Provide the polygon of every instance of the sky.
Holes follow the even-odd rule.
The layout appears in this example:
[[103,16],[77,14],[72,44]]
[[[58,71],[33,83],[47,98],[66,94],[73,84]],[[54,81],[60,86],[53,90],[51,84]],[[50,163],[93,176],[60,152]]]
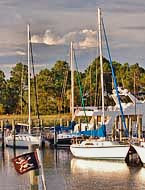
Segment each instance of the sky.
[[[46,68],[51,69],[57,60],[64,60],[69,62],[69,52],[70,42],[73,41],[79,70],[84,71],[94,58],[98,56],[97,39],[97,8],[101,8],[104,22],[109,43],[112,59],[121,63],[126,63],[133,64],[138,63],[145,68],[145,0],[66,0],[0,0],[0,70],[4,71],[6,77],[10,78],[10,71],[19,61],[27,65],[27,24],[30,24],[30,28],[33,45],[33,52],[35,64],[35,68],[37,72]],[[106,47],[103,45],[103,55],[107,57]]]

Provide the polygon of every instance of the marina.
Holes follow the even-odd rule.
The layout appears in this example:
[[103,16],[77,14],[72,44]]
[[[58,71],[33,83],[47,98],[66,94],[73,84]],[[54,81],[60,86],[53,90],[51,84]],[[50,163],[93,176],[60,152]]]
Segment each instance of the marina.
[[[0,66],[5,70],[0,70],[0,190],[145,190],[145,70],[143,61],[144,57],[144,38],[141,32],[144,28],[143,11],[136,11],[138,7],[144,7],[145,3],[133,2],[131,7],[127,2],[110,3],[98,1],[96,6],[93,1],[88,3],[79,0],[70,2],[65,0],[59,3],[54,0],[50,3],[45,1],[34,3],[30,0],[29,4],[21,0],[12,3],[6,0],[0,6],[2,14],[0,36]],[[6,11],[12,22],[11,24],[2,13]]]

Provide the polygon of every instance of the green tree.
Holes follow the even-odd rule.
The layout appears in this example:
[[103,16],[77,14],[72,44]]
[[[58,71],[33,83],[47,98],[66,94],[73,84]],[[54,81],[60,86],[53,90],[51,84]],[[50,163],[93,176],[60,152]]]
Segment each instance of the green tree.
[[37,76],[37,86],[38,92],[39,108],[40,114],[49,114],[54,112],[54,113],[57,111],[54,111],[55,103],[54,99],[55,95],[54,90],[54,84],[52,74],[50,70],[46,69],[42,70],[41,70]]
[[[63,61],[59,61],[61,60],[57,61],[53,68],[51,70],[53,78],[54,89],[55,95],[54,95],[56,99],[57,103],[57,111],[59,112],[63,112],[62,107],[64,107],[64,101],[66,97],[66,93],[65,93],[69,86],[70,89],[70,73],[69,64],[67,62]],[[63,90],[65,87],[65,92],[63,92]]]
[[7,84],[5,78],[4,72],[2,71],[0,71],[0,114],[5,113],[6,101],[7,97],[7,93],[6,88]]
[[[7,102],[6,109],[7,113],[21,113],[20,102],[22,97],[21,96],[21,90],[23,90],[22,88],[22,84],[23,82],[23,87],[27,85],[27,66],[22,64],[23,63],[17,63],[15,67],[13,67],[11,72],[11,76],[9,80],[7,80]],[[23,76],[23,80],[22,78]]]

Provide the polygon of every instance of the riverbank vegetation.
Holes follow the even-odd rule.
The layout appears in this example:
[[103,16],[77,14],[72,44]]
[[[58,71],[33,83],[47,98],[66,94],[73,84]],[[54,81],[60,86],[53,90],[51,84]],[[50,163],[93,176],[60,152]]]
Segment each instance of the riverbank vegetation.
[[[37,80],[36,89],[38,98],[38,102],[40,115],[45,115],[65,113],[69,113],[70,108],[71,90],[71,73],[69,64],[67,62],[59,60],[55,64],[51,69],[44,69],[39,72],[36,76],[36,82]],[[28,106],[28,98],[27,69],[27,65],[23,65],[22,63],[17,63],[15,67],[12,68],[10,78],[6,79],[4,72],[0,70],[0,114],[27,114]],[[86,106],[96,106],[101,105],[101,95],[100,72],[100,67],[99,58],[96,58],[88,67],[84,72],[75,71],[74,76],[75,90],[74,88],[75,96],[75,106],[81,106],[81,99],[83,98]],[[128,63],[122,64],[114,61],[113,64],[117,80],[119,86],[127,89],[133,93],[137,96],[145,94],[145,69],[143,68],[137,63],[133,65],[129,65]],[[108,96],[112,91],[112,78],[111,71],[108,60],[104,58],[103,62],[105,95]],[[36,101],[34,80],[34,76],[31,74],[31,106],[32,114],[36,116]],[[80,87],[82,90],[82,96],[81,98],[80,91]],[[81,87],[79,84],[80,81]]]

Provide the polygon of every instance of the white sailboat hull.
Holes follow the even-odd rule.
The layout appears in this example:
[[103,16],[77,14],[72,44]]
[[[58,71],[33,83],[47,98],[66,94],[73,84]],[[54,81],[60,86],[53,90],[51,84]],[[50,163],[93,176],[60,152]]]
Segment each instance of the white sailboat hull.
[[[28,147],[34,145],[38,146],[41,146],[41,137],[39,136],[34,136],[27,134],[18,134],[17,136],[16,134],[15,140],[15,144],[16,148],[30,148]],[[5,137],[5,142],[6,146],[11,147],[15,146],[14,145],[14,136],[10,135],[10,136]]]
[[136,151],[141,160],[142,163],[145,164],[145,147],[143,146],[132,145],[133,147]]
[[72,153],[75,157],[81,158],[94,159],[103,159],[105,160],[110,159],[121,160],[125,160],[126,157],[129,150],[130,146],[126,145],[104,145],[100,146],[100,142],[99,145],[88,146],[84,146],[80,144],[74,144],[70,146],[70,149]]

